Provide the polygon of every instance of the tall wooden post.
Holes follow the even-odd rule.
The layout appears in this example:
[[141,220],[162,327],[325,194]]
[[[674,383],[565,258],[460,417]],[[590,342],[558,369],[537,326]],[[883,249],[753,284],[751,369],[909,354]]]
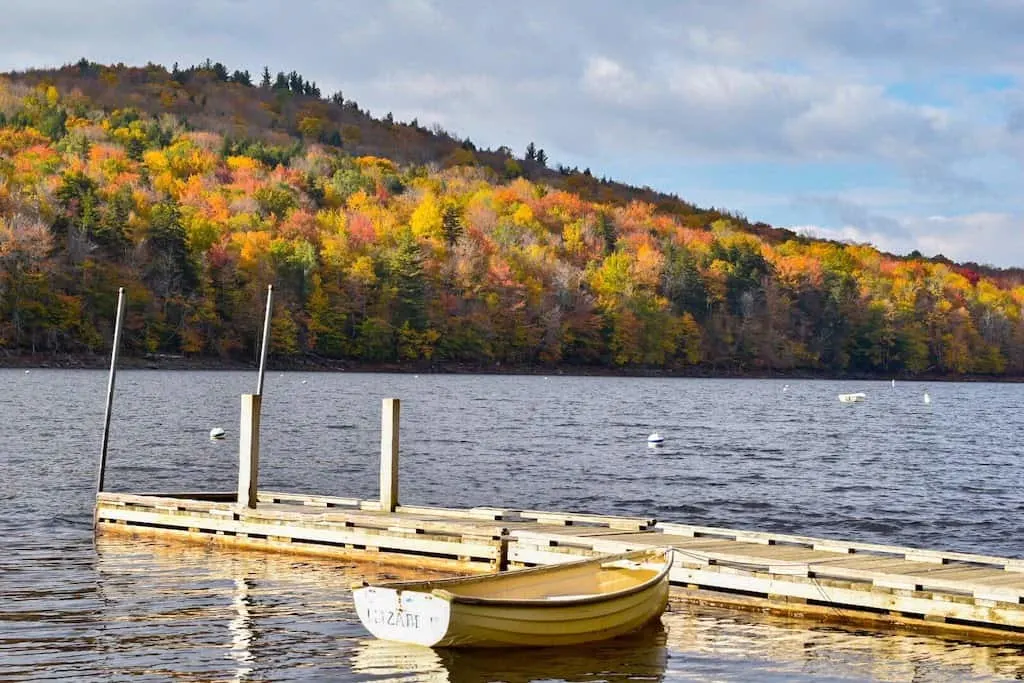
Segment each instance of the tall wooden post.
[[400,399],[386,398],[382,402],[381,445],[380,476],[380,494],[381,510],[385,512],[394,512],[398,504],[399,482],[398,472],[399,448]]
[[259,459],[261,394],[242,394],[241,399],[241,411],[239,437],[239,472],[237,502],[238,506],[253,509],[257,508],[257,495]]

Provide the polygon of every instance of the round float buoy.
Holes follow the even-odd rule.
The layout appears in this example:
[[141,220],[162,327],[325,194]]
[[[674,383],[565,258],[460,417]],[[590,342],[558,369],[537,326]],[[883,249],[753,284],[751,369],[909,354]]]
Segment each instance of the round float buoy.
[[210,430],[209,436],[211,440],[221,440],[225,438],[225,430],[219,427],[215,427]]

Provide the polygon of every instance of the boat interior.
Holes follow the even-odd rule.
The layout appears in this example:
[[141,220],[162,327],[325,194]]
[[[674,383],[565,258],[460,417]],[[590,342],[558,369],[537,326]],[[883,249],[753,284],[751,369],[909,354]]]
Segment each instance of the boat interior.
[[408,582],[386,585],[394,589],[427,592],[440,589],[460,597],[519,600],[560,600],[581,598],[593,595],[606,595],[643,585],[658,576],[665,568],[667,560],[666,552],[659,550],[635,558],[611,557],[601,561],[589,561],[476,576],[420,582]]

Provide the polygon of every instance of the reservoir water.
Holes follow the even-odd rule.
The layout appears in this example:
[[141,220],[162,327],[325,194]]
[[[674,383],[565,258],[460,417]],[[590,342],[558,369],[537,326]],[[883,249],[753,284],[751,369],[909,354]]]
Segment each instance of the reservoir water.
[[[302,493],[376,498],[381,398],[402,398],[400,498],[404,503],[458,507],[480,505],[653,516],[658,520],[1023,557],[1018,515],[1024,508],[1024,465],[1017,439],[1024,420],[1024,384],[682,379],[268,372],[264,390],[260,488]],[[1024,678],[1024,645],[974,644],[909,633],[848,629],[718,609],[677,607],[655,629],[594,646],[513,653],[443,653],[372,640],[354,615],[349,587],[355,579],[398,576],[398,570],[350,562],[187,546],[91,534],[91,515],[102,430],[106,371],[0,370],[0,681],[962,681],[1010,680]],[[234,490],[236,483],[239,394],[255,391],[256,372],[119,371],[109,443],[108,491]],[[838,393],[866,393],[865,402],[840,404]],[[661,448],[648,448],[647,436],[657,430],[666,440]],[[225,441],[209,440],[213,426],[227,430]]]

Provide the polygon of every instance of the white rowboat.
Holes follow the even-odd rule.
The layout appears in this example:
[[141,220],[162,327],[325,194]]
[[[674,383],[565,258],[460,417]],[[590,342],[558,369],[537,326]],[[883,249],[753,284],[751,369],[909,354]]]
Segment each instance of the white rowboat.
[[377,638],[435,647],[485,647],[562,646],[607,639],[631,632],[660,617],[667,605],[672,549],[656,548],[553,565],[477,576],[427,581],[400,582],[357,586],[352,592],[357,613],[364,626]]
[[856,392],[858,393],[840,394],[838,395],[839,401],[845,403],[862,402],[866,400],[866,394],[862,392]]

